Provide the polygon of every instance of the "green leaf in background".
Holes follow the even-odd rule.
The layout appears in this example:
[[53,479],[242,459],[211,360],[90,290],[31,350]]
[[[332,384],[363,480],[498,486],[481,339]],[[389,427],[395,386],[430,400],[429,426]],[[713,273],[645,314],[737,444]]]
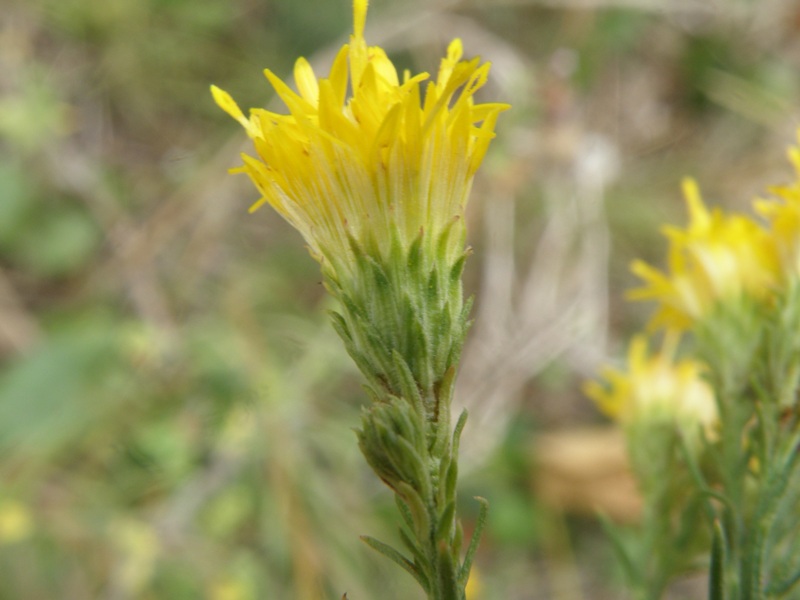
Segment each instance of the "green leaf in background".
[[91,258],[98,245],[101,233],[85,213],[65,204],[59,204],[55,200],[55,206],[41,212],[37,219],[19,238],[15,249],[18,253],[15,259],[23,266],[41,276],[65,276],[84,266]]
[[34,150],[38,150],[51,141],[53,137],[67,133],[70,126],[70,106],[59,97],[58,91],[45,66],[34,64],[22,74],[22,79],[16,88],[0,97],[0,141],[4,138],[26,153]]
[[0,454],[19,453],[29,457],[46,458],[89,432],[94,424],[110,411],[120,406],[124,399],[120,394],[126,388],[120,385],[126,378],[124,372],[120,373],[119,352],[114,335],[103,325],[97,324],[97,328],[73,329],[56,335],[23,359],[9,365],[0,378]]
[[35,186],[28,172],[23,169],[19,161],[0,161],[0,250],[9,251],[20,237],[24,235],[26,222],[35,212],[34,200],[36,193]]

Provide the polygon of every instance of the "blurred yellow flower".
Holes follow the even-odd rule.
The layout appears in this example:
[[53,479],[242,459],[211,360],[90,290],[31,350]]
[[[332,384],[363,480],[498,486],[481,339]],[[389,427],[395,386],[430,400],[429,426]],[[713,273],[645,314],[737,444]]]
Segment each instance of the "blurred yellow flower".
[[16,501],[5,501],[0,503],[0,545],[5,544],[9,544],[21,541],[28,537],[33,532],[33,518],[28,508],[22,504]]
[[[788,157],[794,167],[797,178],[791,185],[771,187],[770,191],[778,197],[775,199],[756,200],[755,208],[758,213],[767,219],[774,244],[785,276],[792,277],[800,276],[800,147],[794,146],[788,149]],[[797,137],[800,139],[800,130]]]
[[687,431],[697,430],[698,425],[710,433],[718,419],[717,406],[712,388],[703,378],[704,366],[700,362],[689,359],[675,360],[678,338],[677,333],[671,332],[666,335],[660,352],[649,355],[647,339],[642,335],[635,336],[631,341],[628,353],[626,371],[608,367],[600,372],[603,382],[591,381],[584,386],[585,394],[595,401],[601,410],[616,420],[626,425],[638,423],[647,420],[667,420],[676,422]]
[[227,578],[216,582],[212,586],[208,595],[208,600],[249,600],[252,596],[247,586],[241,582],[231,578]]
[[[291,113],[285,116],[255,107],[247,119],[229,94],[212,85],[212,93],[217,104],[242,124],[253,141],[258,158],[243,155],[244,166],[233,171],[247,173],[263,197],[251,207],[251,212],[267,201],[302,234],[316,259],[342,276],[351,258],[350,237],[386,255],[396,234],[405,245],[424,230],[426,243],[435,244],[439,233],[462,216],[473,176],[488,148],[499,113],[509,107],[504,104],[474,104],[474,94],[487,80],[489,65],[476,58],[463,62],[461,41],[452,41],[435,80],[423,85],[430,75],[405,72],[401,78],[383,48],[367,46],[363,36],[368,0],[354,0],[354,33],[333,62],[328,79],[318,79],[304,57],[295,62],[294,76],[299,95],[268,69],[264,73]],[[463,242],[456,235],[451,250],[455,253],[463,252]],[[348,70],[351,94],[348,98]]]
[[121,589],[129,593],[138,592],[149,582],[154,573],[161,550],[161,547],[157,533],[148,523],[129,517],[122,517],[112,522],[109,527],[109,535],[115,546],[120,557],[117,571],[115,575],[116,583]]
[[635,300],[656,300],[660,305],[650,324],[654,327],[685,329],[704,316],[721,301],[738,300],[745,296],[760,299],[774,290],[779,268],[777,255],[768,232],[753,220],[742,215],[726,215],[719,208],[709,212],[703,202],[696,184],[692,179],[685,179],[683,185],[691,221],[685,229],[667,227],[663,230],[670,242],[667,274],[639,260],[632,264],[632,271],[645,281],[645,286],[629,291],[628,298]]
[[468,580],[465,588],[466,600],[477,600],[480,598],[483,587],[477,568],[473,566],[470,572]]

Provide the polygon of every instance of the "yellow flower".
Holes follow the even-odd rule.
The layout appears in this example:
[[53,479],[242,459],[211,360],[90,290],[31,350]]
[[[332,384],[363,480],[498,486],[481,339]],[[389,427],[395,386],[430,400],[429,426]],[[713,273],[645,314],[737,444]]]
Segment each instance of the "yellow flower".
[[32,532],[34,527],[33,522],[33,517],[29,509],[24,505],[15,501],[9,500],[0,502],[0,545],[13,543],[26,539]]
[[116,577],[121,589],[132,594],[142,589],[151,579],[156,569],[161,548],[157,532],[149,524],[127,517],[113,521],[110,525],[109,535],[121,557]]
[[[349,268],[351,238],[386,256],[394,234],[406,245],[423,230],[427,244],[435,244],[439,234],[462,216],[473,177],[489,146],[498,114],[509,106],[502,104],[475,104],[473,96],[487,81],[489,65],[476,58],[463,62],[461,41],[452,41],[434,83],[425,72],[414,76],[406,71],[401,78],[383,48],[367,46],[363,36],[368,0],[354,0],[354,33],[333,62],[328,79],[318,79],[306,59],[300,58],[293,69],[298,94],[268,69],[264,73],[291,113],[286,115],[255,108],[247,119],[229,94],[212,85],[212,92],[217,104],[243,125],[254,143],[258,159],[243,154],[244,165],[235,171],[247,173],[263,196],[250,209],[254,211],[267,201],[302,234],[316,259],[342,277]],[[455,239],[448,255],[461,251]]]
[[215,582],[212,586],[208,596],[210,600],[247,600],[253,596],[247,587],[243,583],[231,578],[228,578]]
[[738,300],[744,296],[762,299],[774,289],[778,270],[778,260],[768,232],[756,222],[742,215],[726,215],[719,208],[709,212],[703,202],[696,184],[692,179],[685,179],[683,185],[691,221],[686,230],[668,226],[663,230],[670,242],[667,274],[639,260],[632,264],[632,271],[645,281],[645,286],[629,291],[628,298],[636,300],[657,300],[660,305],[650,325],[683,330],[705,315],[721,301]]
[[[797,180],[790,185],[773,187],[769,189],[779,199],[756,200],[755,205],[756,211],[768,220],[773,242],[780,260],[784,275],[790,277],[800,276],[800,147],[794,146],[788,149],[788,156],[795,169]],[[800,130],[797,137],[800,139]]]
[[665,337],[661,352],[649,356],[647,339],[641,335],[633,337],[629,348],[626,371],[609,367],[602,370],[600,375],[606,382],[590,381],[584,387],[585,394],[595,401],[600,409],[608,415],[626,425],[638,423],[647,420],[666,420],[673,421],[685,427],[687,431],[696,430],[699,424],[707,431],[711,430],[717,421],[717,408],[712,388],[703,378],[704,366],[700,362],[689,359],[675,360],[678,337],[675,332],[670,332]]

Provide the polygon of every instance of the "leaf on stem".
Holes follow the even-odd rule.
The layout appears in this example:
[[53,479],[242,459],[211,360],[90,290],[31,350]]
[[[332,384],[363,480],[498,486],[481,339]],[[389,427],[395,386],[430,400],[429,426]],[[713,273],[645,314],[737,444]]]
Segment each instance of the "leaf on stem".
[[407,362],[398,351],[393,349],[392,352],[392,358],[401,388],[400,392],[405,400],[411,403],[414,408],[420,422],[424,422],[425,414],[425,409],[419,387]]
[[401,495],[413,517],[414,527],[413,529],[416,534],[418,539],[424,539],[430,535],[431,524],[425,502],[418,492],[412,487],[403,481],[397,482],[397,491]]
[[711,559],[709,574],[709,600],[725,600],[725,588],[724,584],[725,580],[726,544],[725,535],[720,521],[717,519],[714,523],[714,533],[712,542]]
[[414,522],[412,513],[407,503],[400,495],[396,493],[395,498],[396,504],[405,524],[412,530],[414,529]]
[[641,585],[642,578],[626,545],[619,530],[606,515],[601,513],[598,517],[603,528],[606,534],[610,540],[620,563],[621,564],[631,586],[635,588]]
[[399,531],[401,540],[412,554],[415,560],[415,564],[420,571],[425,575],[426,580],[430,581],[430,566],[429,561],[419,546],[410,536],[406,529],[400,526]]
[[361,536],[360,539],[373,549],[390,559],[412,575],[426,592],[430,591],[430,586],[425,576],[417,567],[417,566],[399,552],[387,544],[369,536]]
[[443,540],[450,544],[450,535],[452,530],[455,514],[455,510],[456,506],[454,501],[450,501],[446,506],[441,516],[437,527],[436,538],[438,540]]
[[438,546],[438,572],[441,595],[442,600],[461,600],[463,597],[463,591],[465,586],[465,582],[462,583],[456,576],[456,570],[453,558],[449,544],[445,540],[440,540]]
[[488,514],[489,502],[484,498],[475,496],[475,500],[479,502],[480,506],[480,510],[473,534],[463,562],[458,575],[458,580],[461,585],[465,585],[468,580],[471,568]]
[[769,585],[767,592],[771,597],[781,597],[790,592],[800,581],[800,570],[798,570],[788,577],[774,582]]
[[465,408],[461,413],[458,419],[454,429],[453,436],[453,449],[452,454],[456,457],[458,454],[460,442],[460,438],[468,417],[468,412]]

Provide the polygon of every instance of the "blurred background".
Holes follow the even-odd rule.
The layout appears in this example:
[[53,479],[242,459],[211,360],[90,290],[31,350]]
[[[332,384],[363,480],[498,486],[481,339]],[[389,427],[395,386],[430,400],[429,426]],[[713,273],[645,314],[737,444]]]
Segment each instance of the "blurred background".
[[[410,578],[357,540],[359,533],[396,541],[393,501],[358,454],[353,431],[364,396],[356,373],[326,319],[329,301],[299,235],[269,210],[246,214],[256,195],[246,178],[226,175],[247,145],[243,130],[213,104],[208,87],[215,82],[243,105],[279,108],[261,71],[265,67],[287,76],[297,55],[307,56],[322,76],[351,29],[349,0],[4,0],[0,9],[0,600],[299,599],[403,600],[419,597]],[[369,43],[383,45],[399,66],[435,72],[448,40],[461,36],[467,51],[494,62],[484,99],[513,103],[476,182],[468,214],[473,252],[465,279],[477,303],[457,398],[472,414],[464,436],[461,493],[467,533],[477,513],[474,494],[491,500],[490,522],[477,561],[477,600],[590,600],[626,598],[617,566],[595,516],[597,509],[622,522],[635,522],[638,503],[618,434],[580,393],[580,384],[604,361],[620,359],[628,336],[646,322],[650,307],[624,303],[623,292],[635,283],[627,268],[634,256],[660,264],[665,246],[658,227],[686,219],[679,186],[684,174],[697,177],[709,203],[744,209],[768,185],[794,177],[783,155],[800,121],[800,4],[790,0],[372,0],[366,35]],[[676,598],[703,598],[702,573],[672,590]]]

